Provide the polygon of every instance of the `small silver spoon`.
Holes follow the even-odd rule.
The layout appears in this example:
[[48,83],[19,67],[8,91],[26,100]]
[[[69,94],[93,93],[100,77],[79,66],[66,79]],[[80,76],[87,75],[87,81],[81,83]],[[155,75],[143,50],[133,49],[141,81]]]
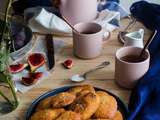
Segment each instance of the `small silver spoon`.
[[99,65],[95,67],[95,68],[88,71],[82,74],[83,75],[76,74],[71,77],[70,80],[74,82],[81,82],[85,80],[86,80],[86,78],[88,74],[93,72],[99,69],[101,69],[105,67],[111,63],[108,61],[104,61],[106,62],[103,62]]
[[131,16],[128,16],[130,20],[129,24],[128,24],[124,30],[119,32],[118,35],[118,40],[122,43],[124,44],[125,40],[124,42],[124,37],[128,32],[128,30],[134,26],[137,20]]
[[143,55],[145,50],[147,50],[147,49],[153,40],[157,33],[157,30],[155,30],[149,38],[146,43],[140,54],[139,58],[141,59]]

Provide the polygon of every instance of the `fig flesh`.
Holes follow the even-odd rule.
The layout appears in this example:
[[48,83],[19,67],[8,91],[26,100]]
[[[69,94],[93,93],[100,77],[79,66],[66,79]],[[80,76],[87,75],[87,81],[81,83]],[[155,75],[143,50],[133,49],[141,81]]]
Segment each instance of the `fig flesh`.
[[64,61],[63,66],[64,64],[64,67],[68,68],[66,69],[71,69],[73,66],[73,61],[71,59],[67,59],[69,60]]
[[44,65],[45,61],[44,55],[40,53],[31,53],[33,54],[29,55],[28,60],[28,62],[30,66],[31,72],[35,71],[35,70],[43,65]]
[[17,73],[22,71],[29,65],[27,64],[17,64],[13,65],[10,65],[9,68],[9,72],[15,74],[13,73]]
[[23,84],[27,86],[33,85],[34,84],[42,77],[43,73],[41,72],[34,72],[36,73],[31,73],[30,72],[29,77],[22,77],[22,82],[21,80],[22,84]]

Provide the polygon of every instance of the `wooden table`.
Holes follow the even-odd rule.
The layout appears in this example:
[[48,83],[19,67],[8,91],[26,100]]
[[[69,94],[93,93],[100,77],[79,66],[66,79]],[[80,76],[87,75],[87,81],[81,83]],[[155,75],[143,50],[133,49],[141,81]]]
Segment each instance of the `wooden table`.
[[[60,87],[70,85],[75,85],[78,83],[73,83],[68,80],[71,76],[78,73],[80,74],[88,70],[93,68],[97,65],[106,60],[110,61],[111,63],[110,65],[103,69],[99,70],[96,72],[89,75],[88,76],[86,81],[79,84],[90,84],[101,88],[109,91],[115,94],[121,98],[125,104],[127,104],[129,99],[130,93],[130,91],[119,87],[114,81],[115,61],[115,56],[114,56],[117,49],[123,46],[117,39],[117,35],[118,31],[117,29],[116,31],[112,32],[111,38],[108,42],[104,43],[104,47],[102,53],[98,58],[90,60],[83,60],[73,56],[72,42],[72,38],[70,37],[56,37],[56,39],[65,40],[63,41],[67,44],[66,45],[56,57],[56,64],[55,69],[48,78],[47,78],[38,85],[38,87],[34,88],[28,92],[24,94],[18,93],[18,96],[20,100],[20,103],[17,109],[11,113],[8,114],[3,116],[0,116],[0,120],[23,120],[27,109],[33,100],[42,94],[50,90]],[[74,64],[73,68],[69,70],[64,68],[62,65],[62,62],[70,57],[73,60]],[[131,29],[133,30],[137,30],[140,28],[144,28],[145,30],[145,40],[149,37],[150,33],[150,32],[143,27],[144,26],[139,23],[135,23],[137,24]],[[122,29],[127,25],[128,21],[127,19],[123,19],[121,23],[122,23],[121,29],[122,27]]]

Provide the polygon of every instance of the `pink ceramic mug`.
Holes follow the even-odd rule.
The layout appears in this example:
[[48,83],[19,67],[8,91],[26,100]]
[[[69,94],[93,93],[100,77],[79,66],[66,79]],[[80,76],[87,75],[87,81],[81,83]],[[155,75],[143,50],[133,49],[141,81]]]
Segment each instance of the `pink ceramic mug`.
[[62,15],[63,16],[73,25],[74,25],[80,22],[88,22],[95,19],[97,15],[97,9],[98,1],[96,0],[59,0],[60,2],[60,7],[59,5],[60,11],[60,12]]
[[[91,59],[96,57],[100,55],[102,50],[104,37],[104,32],[107,32],[102,29],[101,25],[100,25],[96,23],[79,23],[74,26],[74,28],[80,33],[78,33],[75,31],[73,31],[73,51],[76,56],[80,58],[87,59]],[[108,40],[110,36],[110,32],[108,32],[108,36],[106,36],[105,40]]]
[[143,55],[143,59],[139,60],[137,59],[141,52],[142,48],[135,47],[129,46],[131,47],[124,47],[119,49],[116,53],[115,70],[115,79],[116,83],[122,87],[126,88],[131,89],[134,87],[136,83],[148,70],[149,69],[150,55],[148,51],[145,51],[145,54]]

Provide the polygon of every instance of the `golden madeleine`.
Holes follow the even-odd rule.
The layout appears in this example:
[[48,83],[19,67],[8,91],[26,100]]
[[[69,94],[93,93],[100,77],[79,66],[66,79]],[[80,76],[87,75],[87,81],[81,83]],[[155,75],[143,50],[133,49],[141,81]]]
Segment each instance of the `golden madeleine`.
[[63,113],[55,120],[81,120],[81,118],[80,114],[77,113],[72,111],[67,111]]
[[53,96],[51,100],[52,108],[59,108],[64,107],[70,104],[75,100],[76,96],[73,94],[67,92],[63,92],[58,94],[54,96]]
[[110,119],[105,119],[101,118],[103,119],[99,118],[95,118],[97,119],[91,118],[93,119],[86,119],[89,120],[112,120]]
[[114,117],[117,110],[117,102],[115,98],[107,93],[103,91],[97,91],[96,93],[100,98],[100,104],[97,110],[93,116],[95,118],[105,118],[103,119],[108,118],[106,119],[111,118],[112,118]]
[[87,94],[82,97],[78,100],[74,102],[74,103],[70,105],[69,109],[73,110],[75,112],[80,114],[82,119],[83,120],[89,119],[96,111],[99,106],[100,102],[99,96],[94,93],[91,92]]
[[45,109],[51,108],[51,103],[52,97],[48,97],[48,98],[43,99],[45,100],[40,101],[36,109],[36,111],[42,110]]
[[84,90],[89,91],[95,93],[95,91],[93,87],[94,86],[88,85],[80,85],[78,86],[77,86],[70,88],[68,92],[76,95],[76,96],[83,91],[86,91]]
[[90,120],[111,120],[113,119],[109,119],[97,118],[96,119],[92,118],[93,119],[87,119]]
[[62,109],[44,109],[46,110],[41,110],[37,112],[36,112],[31,116],[30,120],[54,120],[55,119],[66,110]]
[[88,90],[82,90],[81,92],[77,93],[76,98],[76,100],[78,100],[84,96],[89,93],[92,93]]
[[119,111],[118,110],[112,120],[123,120],[123,117],[121,112]]
[[90,120],[123,120],[123,117],[120,111],[118,111],[116,112],[114,117],[109,119],[98,118],[94,119],[87,119]]

